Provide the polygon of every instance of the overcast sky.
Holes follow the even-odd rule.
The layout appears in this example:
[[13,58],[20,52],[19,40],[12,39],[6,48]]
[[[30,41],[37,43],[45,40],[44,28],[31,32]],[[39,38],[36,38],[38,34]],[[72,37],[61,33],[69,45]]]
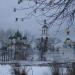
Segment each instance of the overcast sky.
[[[36,31],[37,32],[38,29],[39,31],[39,26],[37,25],[40,25],[35,22],[37,21],[32,18],[28,19],[27,19],[23,22],[20,21],[16,22],[15,23],[15,18],[18,17],[18,15],[19,13],[22,14],[21,12],[18,12],[14,13],[13,10],[14,7],[18,7],[17,0],[1,0],[0,5],[0,28],[5,29],[3,30],[12,29],[18,29],[22,31],[28,31],[33,33],[34,35]],[[20,16],[21,18],[22,16],[23,15]]]
[[[13,12],[13,8],[16,7],[18,7],[17,0],[1,0],[0,5],[0,29],[4,29],[5,30],[9,29],[13,29],[17,30],[18,29],[22,31],[22,32],[27,31],[34,35],[34,34],[37,35],[39,34],[40,35],[41,33],[41,27],[37,21],[35,17],[31,17],[29,20],[29,18],[24,21],[25,22],[20,21],[16,22],[15,19],[15,18],[19,16],[20,17],[21,17],[25,14],[22,12],[18,11],[15,13]],[[51,31],[51,36],[53,33],[53,31]],[[51,29],[54,30],[55,30],[55,28]],[[62,36],[60,37],[63,37],[63,33]],[[61,34],[60,32],[59,36]],[[55,33],[55,32],[54,31],[54,33]],[[40,33],[39,33],[39,32],[40,32]]]

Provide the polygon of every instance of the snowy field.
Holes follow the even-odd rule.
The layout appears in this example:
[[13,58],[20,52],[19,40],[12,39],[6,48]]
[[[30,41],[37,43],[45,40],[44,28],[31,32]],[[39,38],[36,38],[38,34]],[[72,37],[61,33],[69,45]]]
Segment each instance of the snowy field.
[[11,67],[8,65],[3,65],[1,66],[0,64],[0,75],[11,75]]
[[[28,75],[33,75],[31,74],[36,75],[51,75],[51,68],[49,67],[42,67],[38,66],[40,67],[30,67],[32,68],[28,67],[29,68],[31,69],[28,71]],[[11,66],[7,65],[0,65],[0,75],[12,75],[11,72],[11,68],[12,70]]]

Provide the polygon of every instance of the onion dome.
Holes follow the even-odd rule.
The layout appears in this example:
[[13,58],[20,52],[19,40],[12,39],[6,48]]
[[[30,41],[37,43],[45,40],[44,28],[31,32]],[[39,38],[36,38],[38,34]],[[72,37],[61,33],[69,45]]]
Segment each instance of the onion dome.
[[66,42],[68,40],[69,42],[70,38],[66,38]]
[[22,37],[21,33],[18,31],[17,31],[14,36],[14,37],[16,40],[19,36],[20,40]]
[[46,40],[48,40],[48,37],[46,37]]
[[10,34],[9,39],[11,39],[12,41],[13,37],[12,34],[11,36]]
[[70,38],[66,38],[65,43],[67,41],[71,41],[71,39]]
[[68,37],[68,39],[67,37],[64,43],[67,44],[71,44],[72,40]]
[[24,36],[23,39],[26,40],[27,40],[27,36]]

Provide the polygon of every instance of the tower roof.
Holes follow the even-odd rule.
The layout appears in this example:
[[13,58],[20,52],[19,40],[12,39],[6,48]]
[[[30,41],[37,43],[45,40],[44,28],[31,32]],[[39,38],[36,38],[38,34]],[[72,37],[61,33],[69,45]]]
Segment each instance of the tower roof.
[[47,28],[48,29],[47,23],[46,22],[46,18],[44,21],[44,24],[42,28]]
[[47,28],[48,30],[48,26],[46,25],[45,25],[41,28]]
[[20,32],[19,31],[19,30],[15,33],[14,38],[20,37],[21,39],[22,37],[22,36]]
[[10,34],[9,39],[13,39],[13,36],[11,35]]
[[24,35],[23,39],[26,40],[27,40],[27,36]]

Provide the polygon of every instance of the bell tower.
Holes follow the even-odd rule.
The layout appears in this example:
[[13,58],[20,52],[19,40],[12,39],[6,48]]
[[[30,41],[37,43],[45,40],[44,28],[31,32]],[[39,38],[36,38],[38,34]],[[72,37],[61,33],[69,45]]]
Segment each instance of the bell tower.
[[45,18],[44,23],[44,25],[42,27],[42,35],[43,39],[48,38],[48,28],[47,23]]
[[70,36],[70,32],[69,28],[70,27],[66,28],[66,37],[67,35],[65,42],[65,43],[69,43],[70,39],[69,34]]
[[44,23],[42,27],[42,31],[40,41],[40,52],[41,58],[40,56],[41,60],[46,60],[45,54],[48,50],[49,49],[48,40],[49,39],[48,36],[48,28],[46,20],[44,20]]
[[67,36],[64,42],[67,47],[71,47],[72,45],[72,40],[70,38],[70,31],[69,27],[67,28],[66,29],[66,36]]

